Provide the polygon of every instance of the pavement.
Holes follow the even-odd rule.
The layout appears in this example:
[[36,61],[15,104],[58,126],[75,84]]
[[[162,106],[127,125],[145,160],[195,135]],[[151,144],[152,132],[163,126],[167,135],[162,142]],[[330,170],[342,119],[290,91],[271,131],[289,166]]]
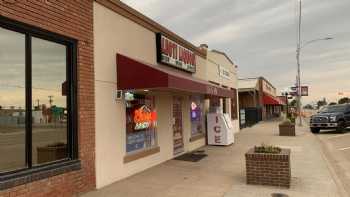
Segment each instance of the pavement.
[[[123,180],[110,185],[101,189],[84,194],[82,197],[94,197],[98,196],[109,197],[193,197],[269,197],[274,193],[278,193],[285,194],[291,197],[343,197],[348,196],[341,181],[327,156],[323,151],[324,146],[318,137],[309,132],[306,127],[297,127],[296,137],[284,137],[278,136],[278,121],[268,121],[262,122],[250,128],[245,128],[234,137],[236,141],[233,145],[225,147],[217,146],[208,146],[201,148],[209,155],[198,162],[188,162],[175,160],[171,160]],[[291,162],[292,180],[290,188],[285,188],[254,185],[247,185],[245,175],[245,161],[244,154],[249,148],[262,143],[276,145],[291,149]]]
[[323,131],[316,135],[322,143],[324,152],[334,167],[335,172],[340,180],[340,183],[346,191],[348,195],[346,196],[350,196],[350,127],[343,133],[339,133],[333,130],[329,130]]

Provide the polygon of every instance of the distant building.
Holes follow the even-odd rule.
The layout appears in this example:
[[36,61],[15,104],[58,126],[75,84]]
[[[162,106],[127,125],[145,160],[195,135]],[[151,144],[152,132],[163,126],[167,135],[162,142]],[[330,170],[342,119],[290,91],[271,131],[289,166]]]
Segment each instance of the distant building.
[[239,101],[239,106],[241,113],[245,114],[245,124],[254,124],[259,121],[263,120],[267,120],[275,117],[279,117],[281,113],[284,103],[281,99],[277,97],[276,89],[268,80],[263,77],[257,77],[251,78],[239,79],[238,83]]

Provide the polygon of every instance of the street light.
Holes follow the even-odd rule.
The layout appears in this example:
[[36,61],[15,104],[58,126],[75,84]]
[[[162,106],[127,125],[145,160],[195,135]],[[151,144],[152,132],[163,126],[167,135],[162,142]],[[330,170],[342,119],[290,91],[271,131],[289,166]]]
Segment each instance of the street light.
[[331,37],[324,37],[326,38],[321,38],[308,41],[304,44],[301,45],[301,49],[305,47],[307,45],[318,41],[329,40],[334,39]]
[[302,0],[298,0],[299,4],[299,15],[298,34],[298,39],[296,55],[297,63],[297,104],[299,119],[299,126],[302,126],[301,107],[301,80],[300,61],[300,57],[301,49],[305,47],[306,45],[319,41],[326,40],[330,40],[334,38],[328,37],[311,40],[306,42],[302,46],[301,37],[301,26],[302,12],[301,14],[302,8]]

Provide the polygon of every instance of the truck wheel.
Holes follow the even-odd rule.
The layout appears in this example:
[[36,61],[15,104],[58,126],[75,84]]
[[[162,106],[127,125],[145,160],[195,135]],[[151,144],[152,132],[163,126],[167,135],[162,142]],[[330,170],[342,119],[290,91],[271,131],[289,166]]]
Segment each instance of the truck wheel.
[[344,133],[346,126],[345,127],[345,122],[343,121],[339,121],[338,124],[338,126],[336,130],[338,132]]
[[319,133],[320,132],[320,128],[310,128],[312,133]]

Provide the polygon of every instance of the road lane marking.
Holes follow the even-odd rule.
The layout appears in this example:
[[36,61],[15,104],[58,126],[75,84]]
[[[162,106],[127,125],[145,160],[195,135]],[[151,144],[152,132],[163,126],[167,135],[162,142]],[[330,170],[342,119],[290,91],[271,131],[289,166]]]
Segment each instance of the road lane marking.
[[350,147],[344,147],[346,148],[341,148],[337,150],[342,150],[342,151],[350,149]]

